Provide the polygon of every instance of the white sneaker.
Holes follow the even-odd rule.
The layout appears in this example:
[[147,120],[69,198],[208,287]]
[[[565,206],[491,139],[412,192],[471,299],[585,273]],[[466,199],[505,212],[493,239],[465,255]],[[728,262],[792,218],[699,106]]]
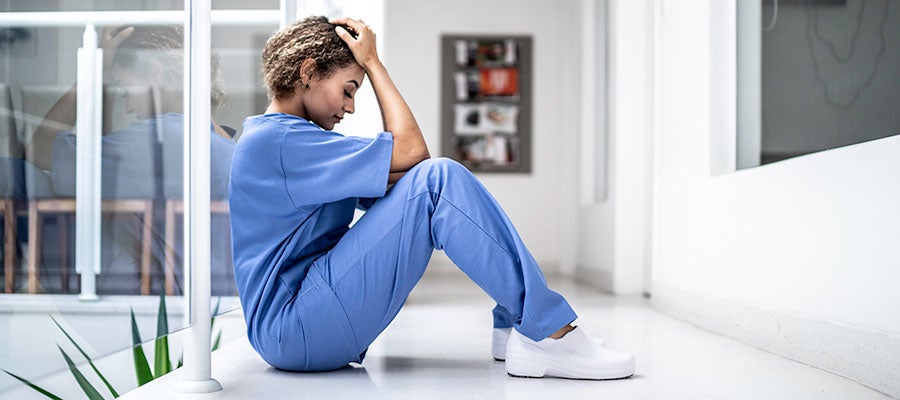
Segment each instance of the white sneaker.
[[[506,357],[506,350],[512,328],[493,328],[492,337],[492,346],[491,351],[493,359],[497,361],[505,361]],[[591,338],[594,342],[601,346],[605,346],[605,340],[597,338]]]
[[601,380],[627,378],[635,373],[635,358],[629,353],[613,351],[597,344],[580,329],[577,328],[559,339],[546,338],[536,342],[513,330],[511,330],[506,352],[506,368],[509,375],[519,377],[541,377],[548,376],[575,379]]
[[492,335],[492,345],[491,349],[492,357],[497,361],[504,361],[506,358],[506,349],[512,328],[493,328]]

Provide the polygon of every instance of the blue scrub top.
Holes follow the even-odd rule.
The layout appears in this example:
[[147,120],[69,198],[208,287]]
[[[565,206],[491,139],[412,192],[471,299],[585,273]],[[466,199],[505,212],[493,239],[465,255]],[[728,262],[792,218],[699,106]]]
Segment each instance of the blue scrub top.
[[[184,115],[177,113],[166,113],[138,121],[125,128],[102,137],[102,184],[103,198],[158,198],[183,199],[183,187]],[[56,194],[74,196],[76,183],[75,171],[77,147],[76,136],[73,132],[60,132],[53,145],[53,167],[51,174]],[[224,137],[215,132],[214,126],[210,122],[210,174],[212,199],[225,199],[235,141]]]
[[374,138],[352,137],[325,130],[302,118],[290,114],[274,113],[249,117],[244,122],[244,130],[234,152],[229,191],[235,277],[252,343],[256,334],[267,336],[281,333],[265,331],[278,324],[271,324],[272,318],[278,318],[287,301],[295,297],[310,266],[315,260],[333,248],[347,231],[360,197],[382,197],[386,192],[393,142],[390,132],[382,132]]

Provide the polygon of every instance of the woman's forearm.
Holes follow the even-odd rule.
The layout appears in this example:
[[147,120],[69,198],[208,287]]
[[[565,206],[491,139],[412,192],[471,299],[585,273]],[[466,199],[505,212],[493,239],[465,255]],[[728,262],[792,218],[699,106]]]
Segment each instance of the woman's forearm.
[[423,160],[430,157],[424,137],[409,107],[400,94],[384,66],[377,55],[375,34],[368,25],[359,20],[343,18],[330,21],[336,26],[335,31],[339,36],[349,47],[357,63],[364,68],[372,84],[380,109],[385,130],[392,133],[394,140],[390,168],[390,172],[405,172]]
[[425,140],[412,112],[391,79],[385,67],[380,60],[376,59],[364,66],[374,89],[381,112],[385,130],[393,134],[394,142],[390,170],[392,172],[400,172],[407,171],[421,161],[430,157]]
[[52,147],[58,133],[64,131],[69,131],[73,129],[76,121],[76,88],[74,85],[70,90],[63,95],[51,108],[34,134],[26,149],[26,158],[35,165],[40,168],[46,170],[52,169]]
[[395,183],[401,179],[407,172],[408,171],[403,171],[401,172],[393,172],[389,173],[388,183],[391,185]]

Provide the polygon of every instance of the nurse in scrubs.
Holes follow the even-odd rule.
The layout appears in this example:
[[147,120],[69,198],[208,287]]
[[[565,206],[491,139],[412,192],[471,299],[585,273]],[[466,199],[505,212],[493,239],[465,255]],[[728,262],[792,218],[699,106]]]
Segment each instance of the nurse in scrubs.
[[[494,309],[493,358],[504,361],[509,375],[531,377],[551,376],[581,379],[616,379],[632,376],[635,366],[633,355],[612,351],[571,324],[578,317],[563,296],[549,289],[539,266],[494,198],[466,168],[449,159],[431,158],[420,128],[377,53],[374,32],[361,20],[311,17],[278,31],[268,41],[262,55],[262,73],[271,102],[265,113],[247,118],[234,154],[230,184],[230,197],[235,277],[248,328],[249,341],[262,358],[276,368],[298,371],[332,370],[363,361],[367,348],[394,318],[425,269],[433,250],[441,250],[497,303]],[[369,79],[381,110],[383,126],[373,139],[335,133],[335,126],[355,109],[354,99],[364,79]],[[367,210],[364,216],[350,229],[355,208]]]

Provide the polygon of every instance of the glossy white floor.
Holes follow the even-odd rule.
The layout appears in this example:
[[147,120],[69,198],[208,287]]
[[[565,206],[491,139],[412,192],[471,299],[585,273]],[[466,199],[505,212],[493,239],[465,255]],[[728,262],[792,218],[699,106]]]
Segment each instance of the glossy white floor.
[[508,377],[502,364],[490,358],[491,301],[460,273],[428,275],[415,290],[407,304],[393,323],[370,348],[363,366],[324,373],[292,373],[275,370],[264,363],[251,349],[245,339],[230,344],[213,354],[213,376],[224,385],[224,391],[202,395],[174,395],[171,390],[181,373],[177,371],[121,397],[127,399],[189,398],[195,399],[492,399],[881,399],[887,396],[844,378],[749,347],[738,342],[697,328],[654,310],[646,299],[612,297],[562,279],[552,279],[550,285],[565,295],[581,315],[577,324],[594,336],[604,337],[611,348],[629,350],[637,356],[637,374],[630,379],[613,381],[578,381],[558,379],[528,379]]

